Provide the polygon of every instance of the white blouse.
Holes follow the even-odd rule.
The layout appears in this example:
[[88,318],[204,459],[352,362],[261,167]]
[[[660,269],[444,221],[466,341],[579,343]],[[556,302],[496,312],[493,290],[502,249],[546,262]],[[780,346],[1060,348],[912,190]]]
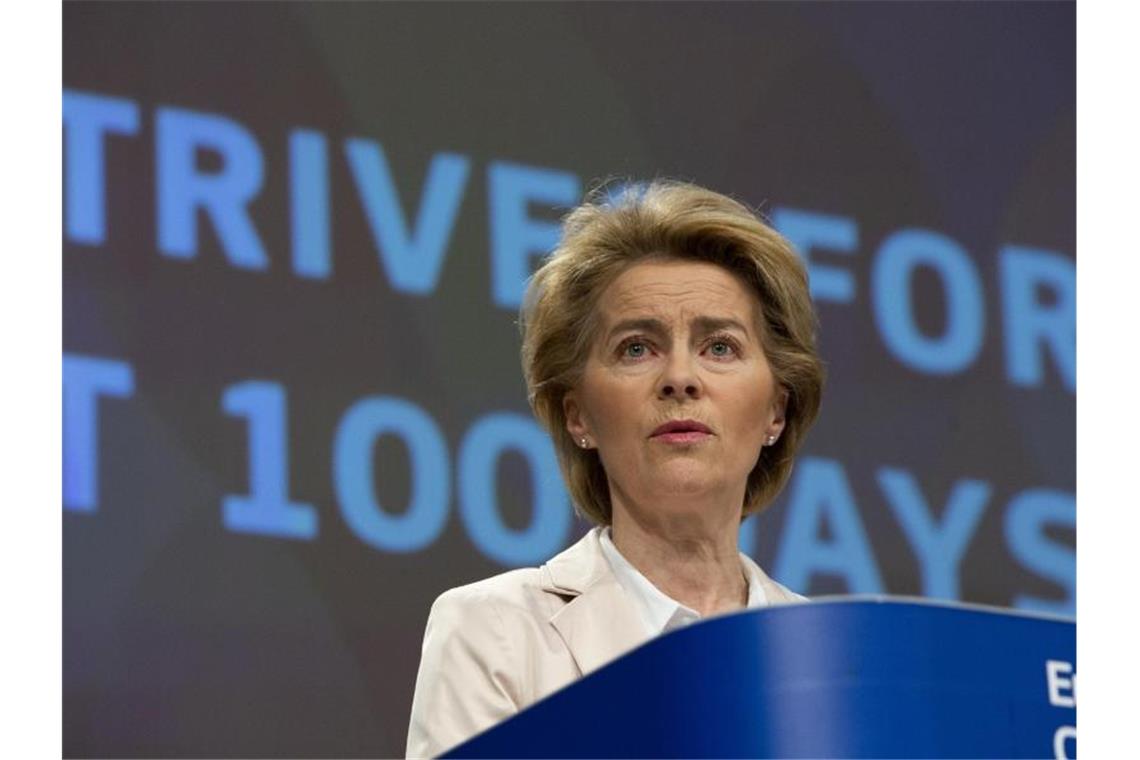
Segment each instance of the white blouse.
[[[602,551],[621,587],[634,602],[650,636],[655,636],[684,626],[702,618],[699,613],[669,597],[655,586],[621,554],[612,541],[611,528],[607,526],[599,535]],[[768,602],[760,580],[751,569],[749,564],[741,561],[742,570],[748,581],[748,608],[768,606]]]

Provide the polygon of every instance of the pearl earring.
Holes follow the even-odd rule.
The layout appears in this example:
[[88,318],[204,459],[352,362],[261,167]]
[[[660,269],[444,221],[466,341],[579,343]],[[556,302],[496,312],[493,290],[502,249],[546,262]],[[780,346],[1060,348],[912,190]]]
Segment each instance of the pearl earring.
[[776,440],[776,436],[774,435],[769,435],[766,441],[766,445],[770,446],[774,444]]
[[588,440],[586,437],[582,437],[579,442],[581,447],[584,449],[588,447]]

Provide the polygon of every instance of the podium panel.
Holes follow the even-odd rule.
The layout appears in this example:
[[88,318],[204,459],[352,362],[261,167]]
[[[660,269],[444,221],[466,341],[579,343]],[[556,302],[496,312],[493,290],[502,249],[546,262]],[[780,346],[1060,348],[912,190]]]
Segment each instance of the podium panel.
[[1076,757],[1076,626],[1074,621],[989,608],[916,600],[854,597],[746,611],[713,618],[659,637],[450,751],[449,757]]

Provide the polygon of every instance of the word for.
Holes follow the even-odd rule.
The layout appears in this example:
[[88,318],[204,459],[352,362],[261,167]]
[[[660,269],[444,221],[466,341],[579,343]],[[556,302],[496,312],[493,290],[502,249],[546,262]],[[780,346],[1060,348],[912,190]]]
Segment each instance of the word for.
[[[1046,660],[1046,678],[1049,704],[1056,707],[1076,709],[1076,685],[1077,677],[1071,662],[1055,660]],[[1053,743],[1054,757],[1058,760],[1069,760],[1075,757],[1076,727],[1072,725],[1062,725],[1054,732]],[[1073,754],[1066,753],[1067,744],[1071,739],[1073,746]]]
[[[212,224],[230,266],[247,271],[268,271],[272,261],[248,207],[263,191],[265,156],[256,135],[229,116],[163,106],[153,111],[157,251],[170,259],[189,260],[198,256],[200,217]],[[987,329],[983,279],[973,259],[955,239],[933,230],[906,227],[887,235],[875,248],[868,290],[875,326],[891,355],[910,370],[931,375],[957,375],[971,368],[982,351]],[[350,137],[341,146],[355,186],[350,194],[365,216],[390,288],[416,297],[430,295],[437,286],[459,210],[471,184],[472,158],[456,152],[438,152],[429,160],[414,221],[402,206],[396,182],[381,144],[374,140]],[[1059,252],[1008,244],[997,252],[1001,327],[1007,380],[1018,387],[1042,386],[1050,363],[1068,391],[1075,390],[1075,265]],[[492,160],[486,168],[491,298],[498,307],[517,309],[536,258],[553,249],[560,236],[558,224],[529,215],[532,208],[565,209],[578,202],[583,184],[573,172]],[[96,246],[106,242],[106,142],[112,137],[133,137],[141,131],[140,107],[134,100],[66,89],[62,100],[65,141],[64,205],[66,238],[73,243]],[[334,275],[329,138],[319,131],[299,127],[288,131],[287,171],[292,272],[301,279],[328,280]],[[820,251],[851,258],[860,252],[859,226],[852,217],[777,207],[770,220],[797,247],[809,270],[812,294],[818,302],[853,304],[859,286],[850,270],[815,260]],[[937,276],[946,308],[940,329],[933,336],[920,329],[915,314],[914,282],[920,269]],[[205,170],[197,161],[203,151],[220,158],[220,168]]]
[[[530,417],[508,412],[490,412],[476,419],[461,438],[453,467],[445,436],[430,414],[411,400],[378,394],[355,401],[340,417],[331,440],[333,484],[341,517],[360,540],[385,553],[423,551],[440,536],[449,517],[454,483],[458,517],[478,551],[505,566],[537,564],[564,547],[571,528],[571,510],[550,439]],[[792,588],[807,590],[816,575],[838,576],[854,593],[886,593],[844,466],[836,460],[806,456],[800,458],[787,491],[787,514],[774,565],[774,575]],[[315,506],[289,496],[288,392],[279,382],[248,380],[227,386],[220,395],[221,412],[247,423],[249,493],[225,495],[221,505],[222,524],[229,530],[295,540],[316,540],[321,517]],[[991,485],[967,477],[956,481],[941,510],[931,506],[912,472],[884,466],[874,473],[885,501],[901,527],[920,566],[923,595],[952,599],[959,598],[958,567],[990,501]],[[132,398],[136,390],[132,365],[121,360],[64,354],[64,509],[92,514],[98,510],[100,400]],[[1075,501],[1072,493],[1032,488],[1017,493],[1004,507],[1004,532],[1009,551],[1024,567],[1064,588],[1068,597],[1059,601],[1017,594],[1013,606],[1072,615],[1075,611],[1075,556],[1072,549],[1052,542],[1046,532],[1051,526],[1075,527]],[[530,469],[532,492],[530,524],[520,531],[505,525],[497,503],[496,484],[498,460],[508,451],[520,454]],[[373,456],[377,441],[384,436],[396,437],[408,453],[410,493],[407,505],[381,504],[377,498]],[[755,544],[755,526],[746,523],[741,532],[741,551],[752,554]]]

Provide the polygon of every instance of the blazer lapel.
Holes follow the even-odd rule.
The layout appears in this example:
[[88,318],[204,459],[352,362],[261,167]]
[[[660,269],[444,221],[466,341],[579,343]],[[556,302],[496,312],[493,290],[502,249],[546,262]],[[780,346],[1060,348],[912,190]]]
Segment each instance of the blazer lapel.
[[650,637],[632,602],[628,598],[610,569],[601,548],[598,536],[599,529],[595,528],[578,542],[545,564],[542,575],[544,591],[573,598],[553,615],[550,621],[565,643],[582,674],[586,675],[644,642]]

